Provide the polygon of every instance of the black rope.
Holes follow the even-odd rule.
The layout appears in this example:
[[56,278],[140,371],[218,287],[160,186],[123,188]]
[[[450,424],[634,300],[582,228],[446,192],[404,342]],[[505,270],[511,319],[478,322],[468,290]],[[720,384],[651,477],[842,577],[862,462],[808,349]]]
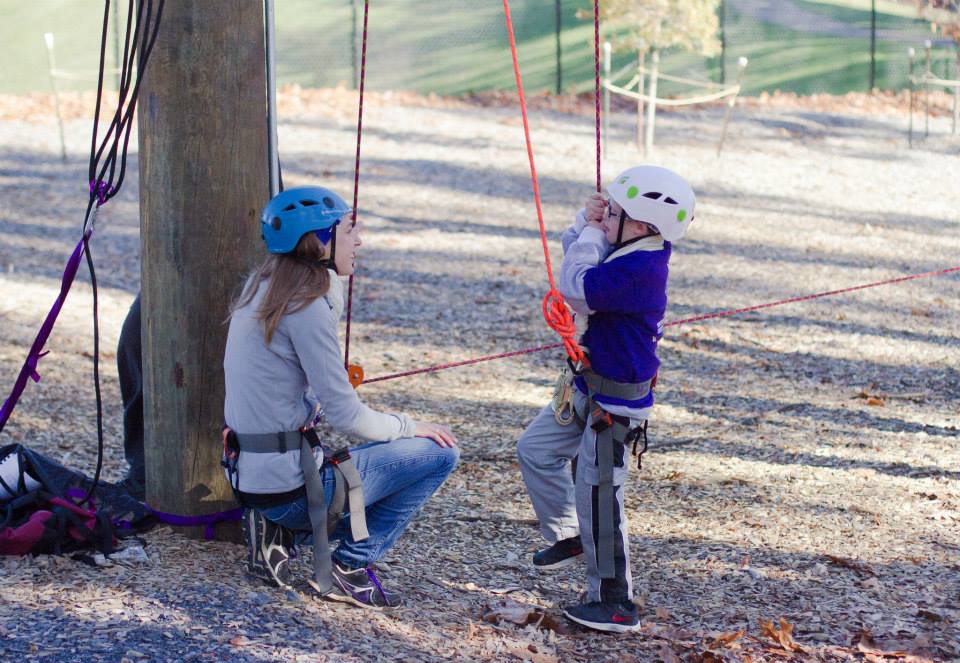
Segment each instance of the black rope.
[[[97,438],[98,445],[96,471],[86,497],[80,502],[81,506],[91,500],[100,480],[104,456],[103,408],[99,366],[100,346],[98,291],[96,272],[90,245],[90,239],[94,229],[91,224],[96,209],[118,194],[125,177],[128,152],[136,105],[143,76],[158,35],[165,0],[145,0],[129,0],[117,106],[109,125],[99,144],[97,140],[104,85],[106,50],[110,11],[110,0],[105,0],[104,16],[101,38],[98,81],[88,173],[90,192],[82,229],[85,256],[90,275],[93,298],[93,373],[96,404]],[[136,61],[136,73],[133,65]]]

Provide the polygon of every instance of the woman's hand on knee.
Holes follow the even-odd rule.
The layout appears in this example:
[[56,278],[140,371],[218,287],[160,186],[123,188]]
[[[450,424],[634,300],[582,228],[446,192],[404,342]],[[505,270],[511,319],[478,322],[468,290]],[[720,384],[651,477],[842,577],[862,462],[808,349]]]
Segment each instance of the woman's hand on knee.
[[448,426],[418,421],[415,428],[414,435],[418,437],[424,437],[432,440],[441,447],[453,448],[457,446],[457,439],[455,435]]

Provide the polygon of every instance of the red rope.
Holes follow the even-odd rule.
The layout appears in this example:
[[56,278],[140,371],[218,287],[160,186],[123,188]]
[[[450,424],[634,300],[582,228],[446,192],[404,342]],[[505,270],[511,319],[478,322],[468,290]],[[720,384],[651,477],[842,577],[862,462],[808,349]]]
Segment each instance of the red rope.
[[710,319],[729,316],[791,303],[802,302],[835,295],[852,292],[879,286],[944,275],[960,271],[960,266],[946,269],[905,276],[846,288],[797,297],[741,308],[672,321],[663,326],[675,326]]
[[541,204],[528,120],[514,32],[508,0],[503,0],[504,11],[518,93],[534,196],[548,280],[550,287],[542,302],[542,309],[546,323],[561,336],[568,356],[575,362],[584,360],[583,352],[575,338],[576,332],[572,314],[566,305],[563,296],[556,287],[554,280]]
[[[367,45],[369,6],[369,0],[364,1],[364,13],[362,37],[361,64],[359,87],[359,96],[357,130],[357,141],[355,159],[352,224],[356,223],[357,213],[360,164],[362,129],[363,106]],[[354,280],[354,274],[349,276],[346,312],[346,320],[344,362],[345,368],[349,369],[349,357],[352,310],[352,296]]]
[[[668,322],[663,327],[677,326],[714,318],[727,317],[742,313],[793,303],[811,300],[886,285],[960,272],[960,266],[951,268],[905,276],[846,288],[780,300],[773,302],[692,317]],[[563,347],[563,342],[540,346],[450,363],[437,365],[373,378],[365,380],[364,384],[383,381],[425,373],[431,373],[451,368],[480,363],[497,359],[535,353]]]
[[600,80],[600,33],[599,0],[594,0],[594,25],[595,47],[595,118],[596,140],[596,189],[599,194],[602,190],[601,173],[601,103]]

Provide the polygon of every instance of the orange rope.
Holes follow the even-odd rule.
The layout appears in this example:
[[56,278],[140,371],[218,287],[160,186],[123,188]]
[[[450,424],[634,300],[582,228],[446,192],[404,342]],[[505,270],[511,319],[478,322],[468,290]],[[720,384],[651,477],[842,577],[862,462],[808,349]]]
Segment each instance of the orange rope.
[[554,281],[541,204],[528,121],[514,32],[508,1],[503,0],[504,10],[520,104],[534,196],[548,280],[550,287],[542,302],[542,310],[546,323],[562,337],[564,346],[570,359],[575,362],[582,362],[585,355],[575,339],[576,330],[573,317]]

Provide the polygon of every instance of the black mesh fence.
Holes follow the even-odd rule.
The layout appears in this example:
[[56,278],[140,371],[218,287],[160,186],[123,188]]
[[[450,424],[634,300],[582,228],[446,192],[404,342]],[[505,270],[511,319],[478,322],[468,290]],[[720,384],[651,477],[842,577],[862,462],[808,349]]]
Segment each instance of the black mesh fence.
[[[743,84],[747,95],[779,89],[801,93],[863,91],[871,88],[896,89],[907,87],[908,47],[916,48],[918,67],[924,67],[924,41],[932,40],[932,65],[937,74],[955,79],[956,46],[932,33],[929,24],[917,17],[914,2],[889,0],[723,0],[719,14],[721,53],[711,57],[668,51],[663,54],[662,69],[667,73],[716,82],[731,82],[740,56],[750,58]],[[501,0],[371,0],[368,31],[367,86],[376,91],[389,89],[456,94],[495,89],[512,89],[514,84]],[[90,89],[94,83],[81,73],[95,69],[103,0],[0,0],[0,55],[6,65],[0,70],[0,92],[15,93],[50,90],[49,68],[43,33],[54,33],[56,66],[79,75],[57,79],[59,89]],[[359,49],[363,25],[363,0],[276,0],[278,83],[308,87],[355,86],[359,75]],[[593,21],[578,18],[578,11],[592,12],[590,0],[511,0],[511,5],[525,84],[532,90],[589,90],[593,79]],[[619,69],[636,59],[635,53],[615,53],[613,67]],[[681,94],[684,87],[665,81],[659,90],[666,95]]]

